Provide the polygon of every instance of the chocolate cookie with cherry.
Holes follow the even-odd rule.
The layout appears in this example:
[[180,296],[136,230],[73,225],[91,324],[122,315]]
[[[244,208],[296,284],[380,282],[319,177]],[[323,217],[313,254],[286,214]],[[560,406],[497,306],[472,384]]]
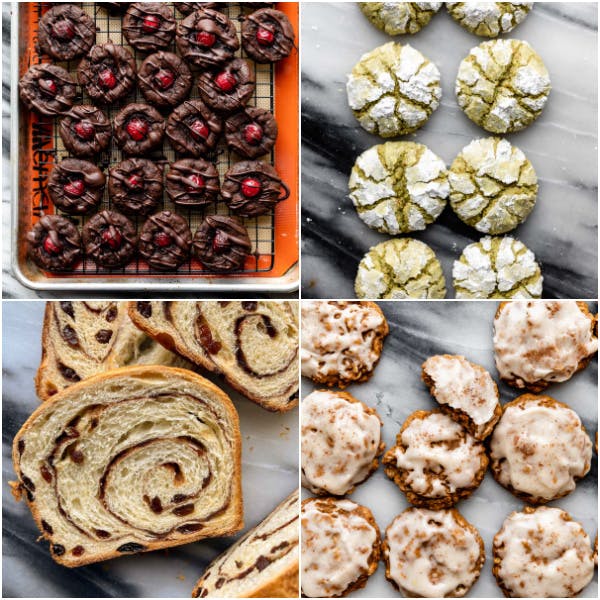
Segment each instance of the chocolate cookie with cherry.
[[81,258],[81,238],[77,227],[68,219],[59,215],[44,215],[27,234],[27,241],[29,246],[28,255],[35,264],[43,270],[54,271],[61,271],[71,269]]
[[162,146],[165,127],[164,119],[154,107],[143,103],[132,103],[123,108],[114,118],[114,135],[117,144],[124,154],[132,156],[143,156]]
[[202,9],[221,10],[226,4],[222,2],[174,2],[175,6],[180,13],[184,15],[188,15],[195,11]]
[[107,149],[110,143],[112,135],[112,129],[110,120],[102,110],[92,105],[79,105],[74,107],[60,120],[59,133],[64,144],[68,151],[78,157],[91,157]]
[[218,115],[199,99],[186,101],[175,109],[168,118],[166,128],[166,134],[174,150],[178,153],[184,155],[198,157],[204,156],[216,147],[222,128],[222,120]]
[[166,177],[166,190],[171,201],[180,206],[192,207],[203,207],[216,201],[220,188],[219,176],[215,165],[203,159],[181,159],[171,164]]
[[148,159],[140,158],[128,158],[110,169],[109,176],[108,190],[113,206],[124,213],[132,215],[147,215],[158,207],[163,195],[163,174],[162,169]]
[[279,202],[288,198],[290,193],[289,189],[282,181],[277,172],[270,164],[259,161],[242,161],[231,167],[225,176],[221,192],[224,200],[230,209],[238,215],[244,217],[255,217],[267,213]]
[[136,253],[137,239],[135,226],[128,218],[118,212],[111,210],[105,210],[95,215],[84,225],[82,235],[86,255],[94,261],[98,266],[108,268],[118,268],[123,267],[130,263]]
[[161,2],[142,2],[131,4],[124,15],[122,25],[123,33],[130,45],[141,52],[153,52],[168,47],[173,39],[177,26],[170,7]]
[[38,35],[38,45],[40,51],[59,61],[67,61],[86,54],[95,42],[97,30],[93,19],[80,8],[72,4],[57,4],[48,10],[39,20]]
[[77,92],[75,83],[68,72],[61,67],[51,64],[40,64],[31,66],[21,79],[19,83],[20,98],[29,109],[46,116],[55,116],[68,111],[73,105]]
[[74,158],[65,158],[53,168],[48,178],[47,191],[55,206],[66,213],[73,215],[84,215],[89,214],[95,210],[101,202],[106,180],[104,173],[94,164],[85,160]]
[[254,107],[247,107],[227,117],[225,124],[225,132],[228,147],[242,157],[250,159],[254,159],[269,153],[274,146],[278,133],[278,126],[271,112],[262,108]]
[[240,45],[235,27],[231,20],[224,14],[215,10],[207,9],[201,9],[193,12],[179,23],[177,30],[176,41],[179,51],[183,58],[191,63],[204,69],[213,69],[225,63],[233,58]]
[[123,47],[116,45],[110,41],[106,43],[93,46],[87,55],[82,59],[78,68],[78,80],[95,104],[112,104],[125,97],[133,90],[136,79],[136,66],[135,61],[131,53]]
[[147,57],[142,64],[138,73],[139,88],[147,101],[156,106],[163,108],[176,106],[188,96],[192,85],[193,79],[190,69],[180,57],[170,52],[159,51]]
[[203,71],[198,78],[198,88],[201,98],[206,104],[217,112],[230,113],[241,109],[247,105],[255,90],[255,80],[252,68],[246,60],[239,58],[235,58],[224,65],[218,71]]
[[232,216],[218,215],[212,215],[206,217],[194,237],[192,251],[205,268],[214,271],[226,272],[242,270],[246,259],[251,251],[251,242],[246,228],[238,218]]
[[179,215],[169,210],[165,210],[150,216],[141,228],[139,240],[139,253],[152,268],[163,271],[170,270],[175,270],[189,258],[192,236],[186,220]]
[[289,56],[294,46],[294,30],[288,18],[283,12],[270,8],[262,8],[248,15],[243,22],[241,30],[243,48],[249,57],[260,63],[266,63],[275,62]]

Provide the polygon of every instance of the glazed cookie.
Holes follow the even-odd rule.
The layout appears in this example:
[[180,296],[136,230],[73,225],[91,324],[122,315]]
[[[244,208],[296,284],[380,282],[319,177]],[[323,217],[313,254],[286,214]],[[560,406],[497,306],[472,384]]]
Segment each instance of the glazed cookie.
[[114,135],[117,144],[124,154],[136,156],[144,155],[161,147],[164,135],[165,127],[164,119],[154,107],[143,103],[133,103],[126,106],[114,117]]
[[492,570],[498,584],[505,596],[538,598],[543,597],[566,598],[575,596],[592,580],[594,573],[594,559],[590,539],[581,524],[573,520],[568,513],[558,508],[542,507],[525,507],[522,512],[516,511],[508,516],[493,540],[493,565]]
[[511,31],[524,20],[533,6],[534,2],[447,2],[446,6],[450,14],[459,24],[472,33],[480,36],[493,38]]
[[436,598],[453,597],[463,597],[478,579],[485,560],[484,543],[476,528],[465,519],[456,509],[430,510],[410,507],[397,516],[387,528],[382,548],[384,561],[386,565],[386,577],[394,587],[406,597]]
[[246,107],[246,108],[227,117],[225,124],[225,132],[228,148],[244,158],[255,159],[268,153],[272,150],[278,135],[278,128],[277,123],[272,113],[265,109],[257,107]]
[[140,2],[131,4],[124,15],[122,22],[122,31],[129,44],[136,49],[142,52],[153,52],[168,47],[174,37],[177,25],[172,13],[172,9],[163,2]]
[[413,34],[419,31],[426,25],[442,6],[443,2],[359,2],[358,4],[362,12],[374,26],[390,35]]
[[469,54],[460,64],[455,88],[458,104],[472,121],[491,133],[500,134],[510,133],[522,130],[538,118],[547,100],[551,86],[548,72],[541,58],[526,41],[512,39],[502,39],[484,42],[471,50]]
[[305,301],[302,306],[302,326],[301,371],[303,376],[308,377],[317,383],[344,388],[349,384],[367,381],[371,377],[380,357],[383,346],[383,341],[390,331],[382,310],[373,302],[317,301]]
[[214,164],[202,159],[182,159],[171,164],[166,177],[166,190],[171,201],[178,205],[190,207],[203,207],[216,201],[220,188],[218,171]]
[[360,124],[367,131],[385,138],[412,133],[423,125],[438,106],[441,98],[440,73],[436,66],[410,45],[390,42],[363,55],[348,77],[347,86],[348,102]]
[[199,94],[204,102],[214,110],[223,113],[229,113],[240,110],[247,105],[255,90],[255,79],[253,71],[248,62],[241,58],[235,58],[223,65],[219,72],[205,71],[200,74],[197,81]]
[[149,103],[161,107],[174,107],[187,98],[191,89],[193,78],[190,70],[186,63],[178,56],[170,52],[160,51],[149,56],[145,59],[140,68],[138,74],[139,87],[144,97]]
[[110,169],[108,189],[111,201],[120,211],[130,215],[145,215],[157,208],[162,198],[163,190],[163,174],[161,169],[150,160],[142,158],[130,158],[119,163]]
[[168,270],[175,270],[189,258],[192,236],[187,221],[179,215],[168,210],[164,210],[149,217],[140,230],[139,243],[139,252],[152,268],[163,271]]
[[393,299],[416,298],[427,299],[444,298],[446,294],[445,280],[441,265],[431,248],[422,242],[411,238],[389,240],[372,247],[360,262],[355,282],[355,290],[358,298],[380,298]]
[[68,71],[54,64],[40,64],[31,66],[19,81],[19,92],[20,98],[27,108],[45,116],[55,116],[68,111],[73,105],[77,93],[76,85]]
[[502,408],[499,402],[499,396],[498,387],[488,372],[482,367],[469,361],[462,356],[444,354],[430,357],[422,364],[422,378],[434,398],[440,405],[441,410],[460,424],[474,437],[478,440],[483,440],[492,432],[502,413]]
[[598,349],[598,340],[596,334],[596,319],[589,311],[585,302],[567,301],[523,302],[504,302],[499,305],[494,322],[494,346],[496,367],[501,378],[511,385],[518,388],[526,388],[534,392],[540,392],[553,382],[562,382],[571,378],[573,374],[586,366]]
[[126,266],[133,258],[136,252],[137,242],[136,229],[133,223],[123,215],[115,211],[103,211],[93,216],[84,226],[82,234],[86,255],[94,261],[99,267],[118,268]]
[[536,261],[535,256],[523,243],[509,236],[499,237],[486,236],[478,242],[468,245],[453,266],[453,283],[457,299],[521,298],[541,298],[543,279],[540,267]]
[[393,235],[421,230],[437,219],[444,209],[449,192],[446,167],[443,161],[424,145],[412,142],[387,142],[368,149],[357,158],[349,180],[350,197],[360,217],[368,226],[381,232]]
[[365,586],[369,577],[376,571],[381,553],[380,533],[371,511],[365,507],[345,499],[328,498],[308,498],[302,502],[301,517],[301,592],[304,597],[342,597]]
[[448,176],[450,187],[450,203],[453,210],[462,221],[483,233],[495,235],[505,233],[515,228],[525,220],[534,208],[538,190],[537,176],[531,164],[522,151],[510,144],[507,140],[495,138],[473,140],[458,155],[450,168]]
[[460,500],[471,495],[483,480],[488,462],[483,443],[475,439],[460,425],[439,410],[430,411],[418,410],[409,416],[401,428],[396,440],[396,445],[386,452],[383,459],[386,474],[406,495],[408,501],[413,505],[436,510],[453,506]]
[[250,14],[243,20],[241,30],[242,43],[244,50],[249,57],[258,63],[266,63],[278,61],[289,56],[294,46],[294,30],[287,16],[283,12],[270,8],[262,8]]
[[302,485],[313,493],[319,495],[333,495],[340,496],[352,493],[356,485],[365,481],[378,467],[378,458],[383,452],[385,445],[381,440],[382,422],[376,411],[345,392],[315,391],[301,401],[301,443]]
[[68,219],[59,215],[45,215],[36,223],[27,235],[28,249],[28,255],[35,264],[43,270],[54,271],[68,270],[81,259],[81,238],[77,227]]
[[74,107],[60,120],[59,133],[67,150],[76,156],[83,157],[91,157],[107,149],[110,143],[112,135],[112,127],[109,119],[103,111],[92,105],[79,105]]
[[563,497],[575,489],[576,482],[587,474],[591,465],[592,443],[577,414],[568,406],[549,397],[525,394],[506,404],[501,418],[493,433],[490,446],[491,469],[496,481],[522,500],[530,504],[542,504]]
[[174,150],[181,155],[197,157],[204,156],[216,147],[222,128],[222,121],[208,106],[198,99],[186,101],[175,109],[168,118],[166,128],[166,134]]

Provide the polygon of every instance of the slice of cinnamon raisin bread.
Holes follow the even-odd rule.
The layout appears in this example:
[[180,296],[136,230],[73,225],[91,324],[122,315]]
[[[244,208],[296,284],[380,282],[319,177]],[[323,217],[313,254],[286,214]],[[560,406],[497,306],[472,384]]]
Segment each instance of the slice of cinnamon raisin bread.
[[298,404],[298,368],[299,364],[298,347],[298,304],[293,302],[261,301],[201,301],[197,302],[173,301],[130,302],[129,314],[133,322],[149,335],[169,349],[175,350],[197,365],[222,374],[230,385],[251,400],[270,411],[287,411]]
[[39,397],[43,400],[79,381],[117,367],[139,364],[154,364],[193,369],[189,362],[168,350],[133,325],[127,314],[127,302],[103,301],[54,301],[46,304],[42,338],[42,360],[36,376],[36,389]]
[[299,591],[299,554],[298,550],[299,536],[299,493],[297,489],[278,506],[258,525],[249,531],[234,545],[210,564],[193,591],[192,597],[247,598],[251,597],[276,598],[297,598]]

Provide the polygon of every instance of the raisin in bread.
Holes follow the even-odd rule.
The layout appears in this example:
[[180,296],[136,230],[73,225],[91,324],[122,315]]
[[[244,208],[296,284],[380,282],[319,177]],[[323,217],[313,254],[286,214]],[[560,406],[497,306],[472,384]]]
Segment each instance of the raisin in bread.
[[42,360],[36,376],[36,389],[39,397],[44,400],[72,384],[91,376],[118,367],[139,364],[157,364],[185,368],[193,368],[191,364],[180,356],[169,351],[134,326],[127,314],[127,302],[55,301],[46,304],[42,338]]
[[21,428],[13,442],[13,461],[18,480],[12,484],[14,497],[24,496],[43,537],[49,540],[52,557],[59,563],[71,567],[92,563],[135,552],[143,552],[189,543],[200,539],[232,534],[243,526],[241,479],[241,443],[238,415],[228,396],[214,384],[191,371],[169,367],[136,366],[117,369],[91,377],[58,393],[38,408]]
[[299,589],[299,553],[298,549],[299,537],[299,493],[297,489],[278,506],[258,525],[246,533],[239,541],[211,563],[195,587],[192,597],[202,597],[238,598],[245,597],[276,597],[297,598]]
[[228,383],[245,396],[268,410],[275,411],[287,411],[298,404],[298,326],[297,303],[269,301],[202,301],[198,302],[172,301],[130,302],[129,315],[136,325],[167,348],[178,352],[194,363],[211,371],[223,374]]

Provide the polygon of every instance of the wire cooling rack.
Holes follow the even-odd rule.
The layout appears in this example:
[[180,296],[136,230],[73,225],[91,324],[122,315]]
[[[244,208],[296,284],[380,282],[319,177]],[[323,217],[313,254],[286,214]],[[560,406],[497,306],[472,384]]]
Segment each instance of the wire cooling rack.
[[[63,214],[81,229],[90,216],[72,216],[63,213],[53,205],[46,191],[47,180],[54,164],[71,155],[64,146],[58,131],[60,120],[32,114],[31,140],[33,180],[31,209],[33,221],[47,213]],[[247,260],[243,271],[236,271],[237,276],[271,271],[274,265],[275,237],[274,210],[262,216],[243,220],[252,242],[253,253]],[[142,53],[129,46],[122,32],[122,13],[110,12],[103,3],[79,3],[82,9],[94,19],[97,28],[96,43],[101,44],[109,40],[128,49],[135,58],[138,69],[149,53]],[[166,273],[151,268],[140,256],[125,267],[117,270],[99,267],[84,254],[83,260],[73,269],[55,274],[63,276],[89,277],[104,276],[137,276],[172,277],[174,273]],[[237,55],[247,59],[254,71],[256,84],[254,95],[248,104],[274,111],[275,79],[273,64],[255,64],[241,48]],[[186,218],[193,235],[207,214],[232,214],[221,200],[200,209],[187,208],[174,205],[164,191],[162,205],[155,210],[170,209]],[[228,169],[240,159],[228,150],[223,135],[216,149],[205,157],[216,165],[221,180]],[[125,158],[112,137],[109,148],[98,156],[94,162],[106,173],[108,184],[108,169]],[[162,149],[146,156],[166,171],[177,158],[166,137]],[[127,104],[146,101],[136,85],[132,93],[113,105],[101,107],[112,122],[116,114]],[[241,3],[225,3],[222,11],[233,21],[239,34],[243,15],[249,10],[242,8]],[[203,269],[201,263],[192,258],[177,270],[176,275],[214,275],[214,272]],[[30,5],[36,24],[53,3],[37,2]],[[80,59],[59,63],[77,80],[77,69]],[[98,211],[112,208],[107,185]],[[93,104],[82,87],[81,95],[74,104]],[[164,3],[170,7],[177,22],[185,18],[176,9],[174,3]],[[127,215],[139,229],[146,218]],[[31,56],[31,63],[45,62],[46,58],[34,52]],[[195,77],[190,98],[199,98]],[[274,165],[274,151],[264,158]],[[175,41],[165,50],[176,52]],[[199,68],[189,65],[195,76],[199,73]]]

